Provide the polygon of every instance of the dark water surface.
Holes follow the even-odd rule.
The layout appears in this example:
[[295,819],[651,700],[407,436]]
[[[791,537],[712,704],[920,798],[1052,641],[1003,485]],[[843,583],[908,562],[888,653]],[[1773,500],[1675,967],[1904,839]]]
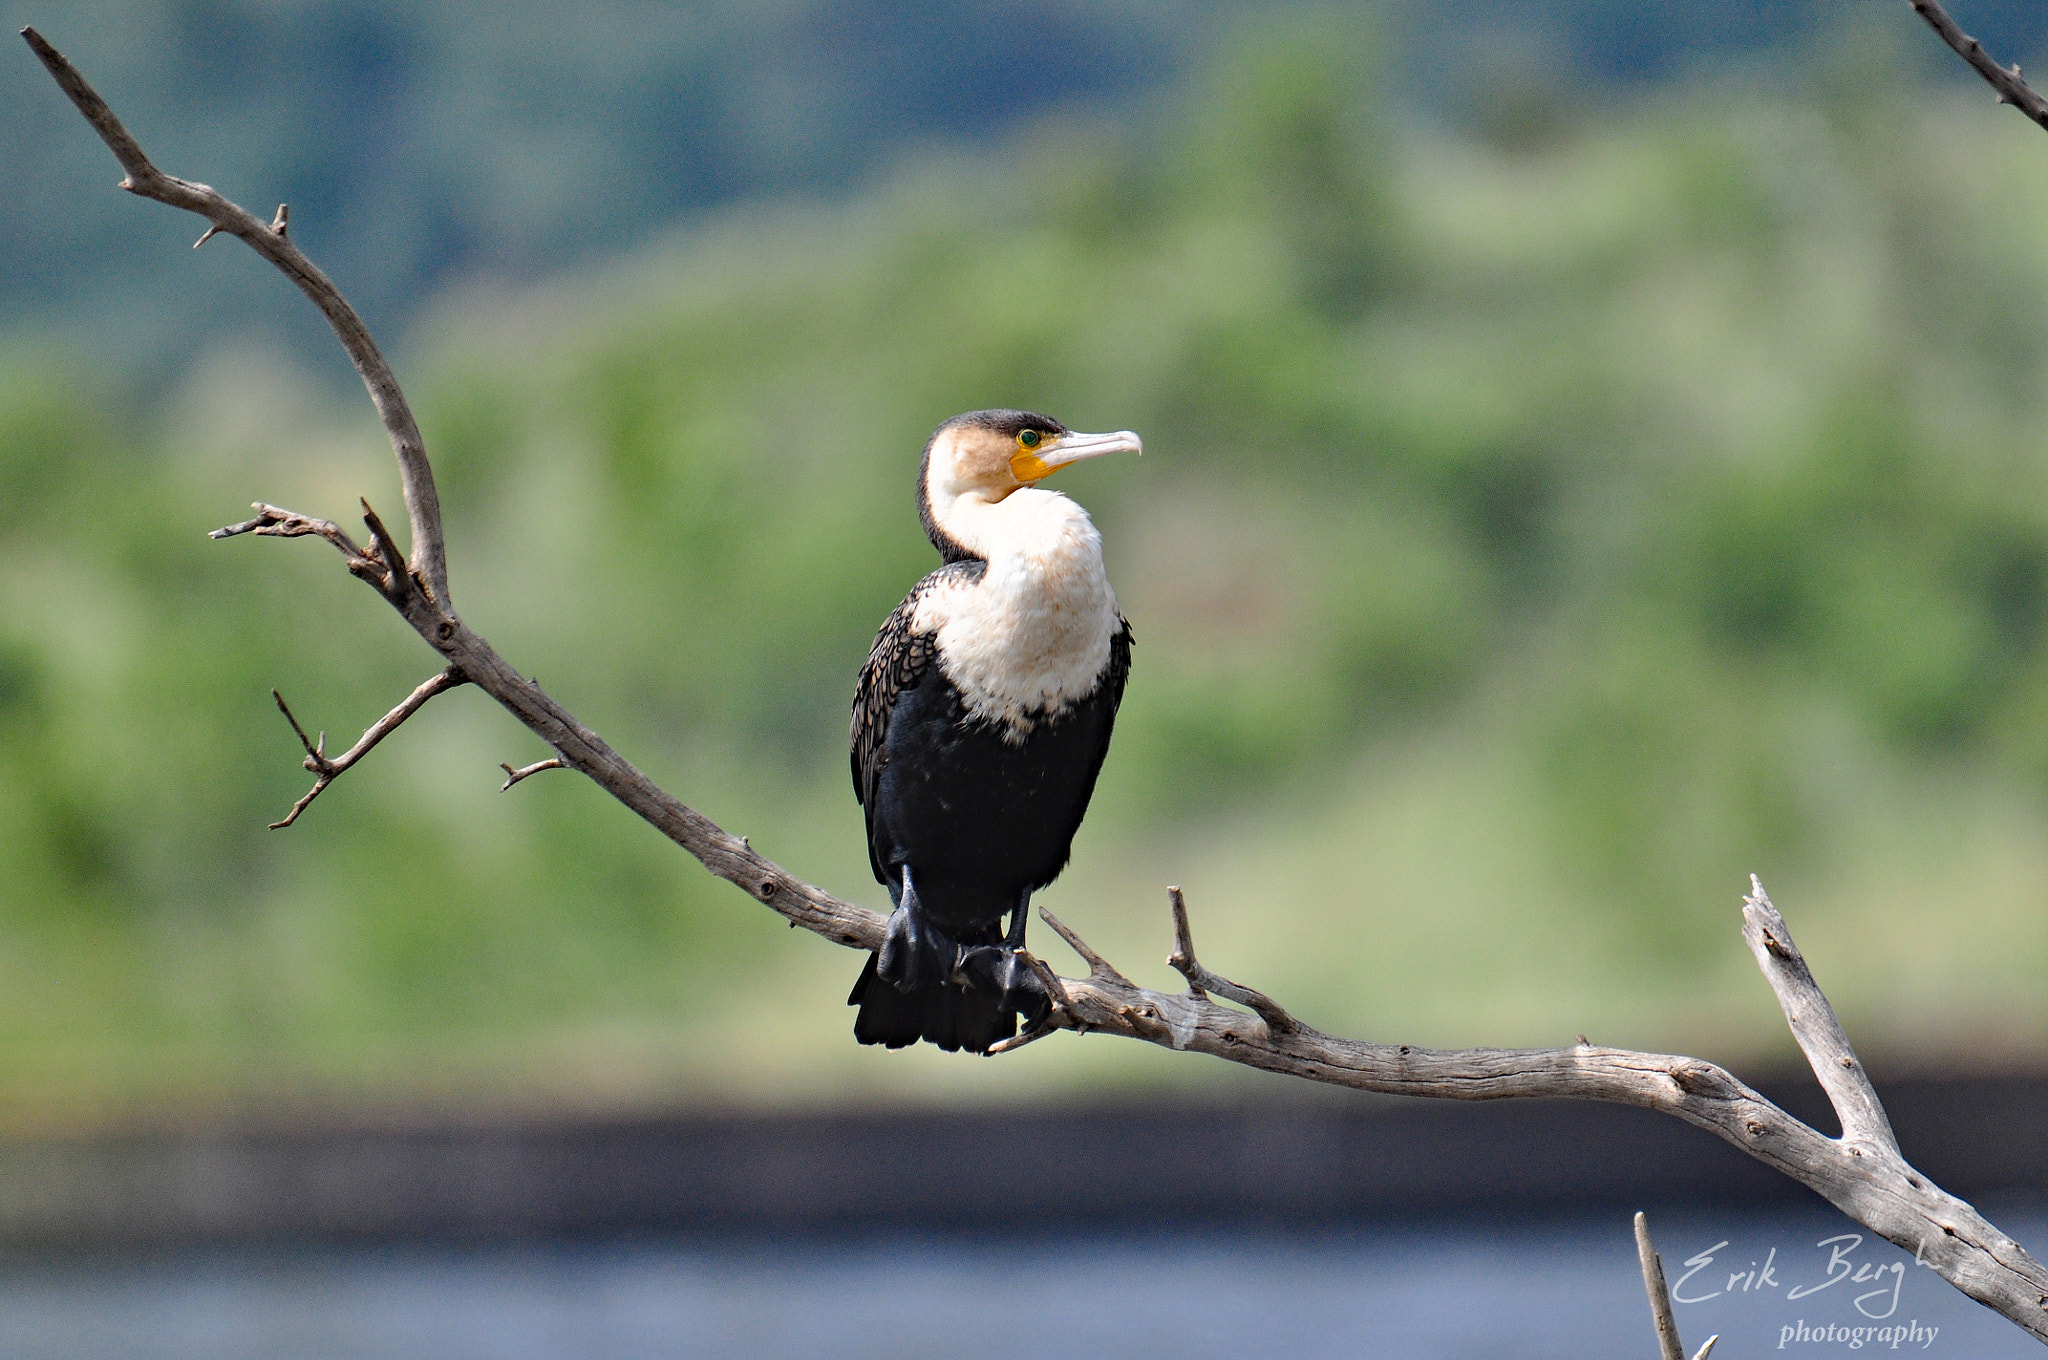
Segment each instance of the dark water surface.
[[[0,1275],[0,1355],[28,1360],[64,1358],[447,1357],[985,1357],[996,1360],[1079,1353],[1142,1360],[1225,1354],[1234,1360],[1377,1356],[1439,1359],[1650,1357],[1656,1352],[1626,1216],[1594,1221],[1406,1224],[1294,1236],[1129,1226],[1126,1235],[1029,1239],[705,1239],[618,1246],[340,1249],[181,1253],[145,1261],[13,1265]],[[1871,1235],[1816,1244],[1857,1230],[1833,1214],[1688,1211],[1652,1216],[1676,1296],[1687,1351],[1720,1331],[1719,1357],[1912,1353],[1984,1360],[2042,1355],[2037,1343]],[[1992,1215],[2037,1254],[2048,1239],[2048,1215]],[[1793,1299],[1789,1294],[1827,1279],[1832,1255],[1844,1280]],[[1711,1250],[1714,1262],[1691,1272],[1685,1262]]]

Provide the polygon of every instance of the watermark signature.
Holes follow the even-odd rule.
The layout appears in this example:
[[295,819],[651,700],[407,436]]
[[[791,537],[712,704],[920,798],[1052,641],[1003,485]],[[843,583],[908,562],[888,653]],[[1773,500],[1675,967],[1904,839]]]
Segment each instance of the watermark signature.
[[[1761,1262],[1752,1259],[1735,1270],[1717,1256],[1731,1244],[1726,1239],[1684,1260],[1685,1269],[1672,1284],[1671,1295],[1676,1304],[1697,1304],[1726,1297],[1761,1296],[1797,1301],[1846,1285],[1848,1300],[1859,1315],[1878,1323],[1893,1318],[1901,1303],[1906,1262],[1881,1263],[1857,1257],[1866,1239],[1861,1233],[1842,1233],[1820,1239],[1814,1246],[1823,1256],[1780,1260],[1778,1247],[1770,1247]],[[1803,1318],[1781,1328],[1778,1349],[1814,1344],[1897,1349],[1931,1347],[1941,1328],[1915,1320],[1878,1326],[1831,1322],[1809,1323]],[[1914,1265],[1932,1269],[1916,1252]]]
[[1781,1327],[1778,1349],[1800,1344],[1844,1344],[1850,1349],[1860,1349],[1866,1344],[1893,1349],[1909,1344],[1924,1350],[1931,1346],[1940,1329],[1914,1320],[1909,1323],[1884,1326],[1849,1326],[1833,1323],[1808,1325],[1802,1318],[1797,1324]]

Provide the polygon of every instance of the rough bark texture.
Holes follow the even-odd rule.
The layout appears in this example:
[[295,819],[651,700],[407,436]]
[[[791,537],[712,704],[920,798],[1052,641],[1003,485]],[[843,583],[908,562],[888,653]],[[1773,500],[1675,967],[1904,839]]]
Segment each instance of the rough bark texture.
[[[1457,1100],[1563,1097],[1641,1106],[1694,1123],[1816,1191],[1855,1220],[1910,1251],[1962,1290],[2048,1343],[2048,1272],[1966,1203],[1936,1188],[1902,1159],[1875,1093],[1778,913],[1755,880],[1744,908],[1744,934],[1843,1125],[1837,1140],[1799,1122],[1721,1068],[1697,1059],[1581,1045],[1569,1049],[1441,1051],[1336,1038],[1303,1025],[1265,995],[1217,976],[1196,962],[1182,894],[1171,890],[1177,949],[1170,960],[1191,983],[1187,993],[1168,995],[1135,985],[1049,913],[1042,916],[1090,965],[1087,978],[1062,979],[1033,959],[1056,1002],[1046,1023],[997,1048],[1007,1052],[1060,1029],[1111,1033],[1319,1082],[1377,1092]],[[22,35],[127,171],[124,190],[205,216],[214,231],[239,236],[294,281],[326,315],[360,374],[393,442],[411,521],[415,563],[410,567],[372,510],[363,506],[371,544],[361,549],[333,523],[258,503],[256,518],[215,531],[215,536],[321,537],[341,551],[349,570],[376,588],[447,665],[377,725],[347,757],[330,762],[309,742],[308,764],[320,777],[315,792],[441,689],[467,681],[488,693],[552,748],[562,764],[586,775],[721,877],[790,920],[841,945],[874,951],[882,942],[883,918],[798,879],[657,786],[504,659],[454,612],[448,589],[441,522],[430,465],[400,386],[351,306],[287,237],[285,209],[268,225],[207,187],[162,174],[78,72],[32,29]],[[1254,1015],[1220,1005],[1211,994],[1252,1007]],[[1934,23],[1939,6],[1918,0],[1915,6]]]

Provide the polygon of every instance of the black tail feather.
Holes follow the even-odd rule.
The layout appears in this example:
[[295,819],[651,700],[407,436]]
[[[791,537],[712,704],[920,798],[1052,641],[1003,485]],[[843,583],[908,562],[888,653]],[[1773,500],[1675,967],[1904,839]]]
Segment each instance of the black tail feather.
[[985,1053],[991,1045],[1016,1033],[1017,1012],[1002,1007],[998,998],[948,982],[937,983],[905,993],[877,977],[877,957],[871,954],[847,1001],[859,1009],[853,1030],[858,1043],[899,1049],[925,1039],[946,1051]]

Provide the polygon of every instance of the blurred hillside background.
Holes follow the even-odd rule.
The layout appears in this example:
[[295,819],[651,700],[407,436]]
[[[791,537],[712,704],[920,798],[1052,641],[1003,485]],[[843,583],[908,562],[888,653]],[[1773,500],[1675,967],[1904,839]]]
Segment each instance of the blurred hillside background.
[[[73,57],[165,167],[265,211],[276,202],[396,356],[440,473],[457,603],[501,651],[671,790],[806,878],[875,905],[845,767],[845,707],[875,624],[931,562],[909,499],[918,447],[945,415],[998,403],[1145,434],[1145,458],[1062,476],[1097,519],[1140,650],[1118,738],[1069,874],[1040,898],[1137,978],[1168,986],[1165,883],[1186,885],[1204,958],[1336,1033],[1429,1045],[1599,1042],[1700,1054],[1750,1071],[1794,1056],[1736,929],[1748,872],[1762,873],[1875,1072],[2038,1067],[2048,1031],[2048,136],[1992,99],[1902,4],[1249,6],[795,0],[683,7],[332,3],[2,3]],[[346,521],[358,495],[401,517],[390,453],[337,349],[303,299],[232,240],[193,254],[194,221],[112,191],[117,168],[22,47],[0,67],[0,1124],[18,1131],[327,1107],[606,1110],[893,1099],[972,1101],[1146,1086],[1212,1091],[1257,1078],[1135,1044],[1061,1037],[999,1061],[857,1049],[843,999],[858,957],[786,928],[572,774],[498,791],[497,762],[540,759],[534,739],[474,691],[440,698],[284,832],[266,831],[308,783],[270,688],[342,745],[434,669],[431,655],[323,549],[203,536],[257,498]],[[2048,28],[2015,0],[1955,8],[2004,60],[2040,57]]]

